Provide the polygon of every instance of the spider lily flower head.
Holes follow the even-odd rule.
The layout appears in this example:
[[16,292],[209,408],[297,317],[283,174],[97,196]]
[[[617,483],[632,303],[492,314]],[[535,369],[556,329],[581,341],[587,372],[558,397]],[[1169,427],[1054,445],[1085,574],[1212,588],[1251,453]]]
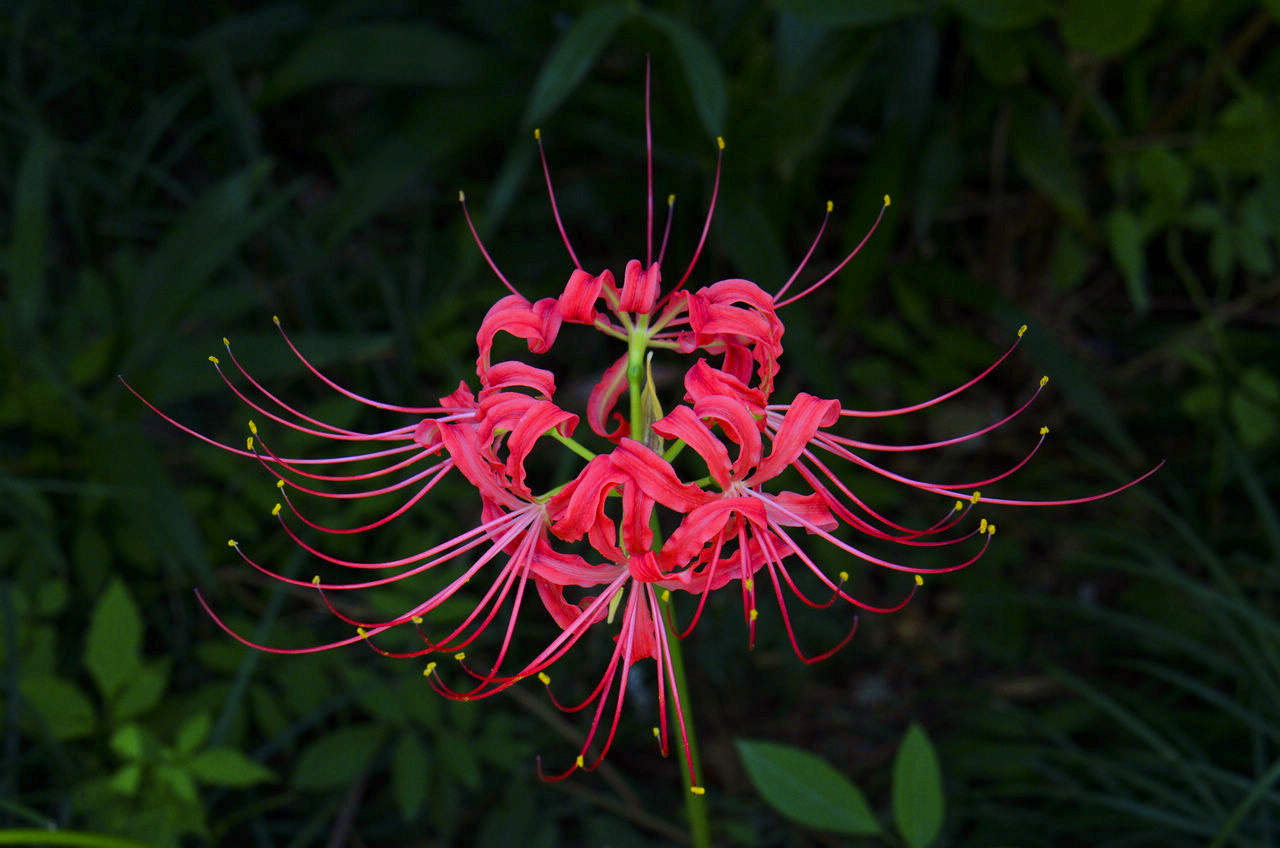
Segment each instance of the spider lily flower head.
[[[327,424],[283,402],[242,368],[226,344],[236,381],[211,357],[230,389],[262,420],[350,448],[329,459],[289,458],[276,454],[254,424],[245,448],[221,444],[156,410],[159,415],[197,438],[260,462],[277,481],[282,500],[273,511],[284,532],[320,561],[353,575],[343,582],[281,576],[230,543],[247,564],[278,580],[312,589],[350,629],[343,638],[299,649],[257,645],[213,619],[247,645],[284,653],[324,650],[363,641],[387,657],[434,657],[424,671],[433,688],[446,697],[471,700],[493,694],[534,676],[552,693],[551,672],[586,636],[604,630],[615,644],[597,684],[577,703],[554,702],[566,711],[592,710],[593,719],[573,764],[545,777],[556,780],[600,763],[619,727],[632,666],[643,659],[656,661],[660,747],[668,750],[668,708],[682,738],[686,728],[671,646],[694,630],[712,593],[734,586],[742,604],[748,644],[754,644],[762,590],[773,597],[794,652],[807,663],[827,657],[854,636],[858,611],[893,612],[910,601],[927,575],[958,570],[977,562],[991,545],[996,526],[970,514],[981,503],[1048,506],[1106,498],[1142,480],[1156,469],[1109,492],[1033,502],[987,494],[1030,461],[1047,437],[1047,427],[1021,460],[1000,472],[970,481],[923,481],[892,470],[892,454],[940,450],[987,435],[1025,412],[1044,389],[1047,378],[1009,415],[971,432],[928,443],[889,445],[848,434],[852,424],[927,410],[978,384],[1014,352],[1025,326],[1004,353],[972,379],[931,399],[895,409],[864,411],[806,393],[777,398],[785,326],[778,312],[828,282],[861,250],[890,205],[888,196],[862,242],[818,280],[791,294],[826,229],[833,204],[795,272],[772,293],[747,279],[726,279],[687,289],[710,229],[725,146],[719,139],[715,178],[699,241],[684,271],[664,291],[662,271],[671,214],[655,256],[651,126],[646,72],[647,210],[645,257],[626,260],[617,279],[609,268],[594,273],[582,267],[560,216],[540,132],[536,131],[552,216],[573,267],[559,295],[531,301],[511,284],[477,234],[460,192],[463,212],[481,253],[508,292],[491,306],[477,329],[476,392],[465,382],[434,406],[403,406],[370,400],[343,387],[313,367],[281,329],[283,340],[314,376],[337,393],[399,419],[385,430],[362,432]],[[477,525],[424,551],[382,561],[354,561],[333,556],[309,539],[316,535],[372,532],[413,509],[450,472],[463,479],[476,496]],[[502,332],[521,341],[532,358],[554,350],[564,323],[587,326],[621,343],[619,357],[599,373],[581,416],[556,400],[556,374],[521,358],[494,361],[494,341]],[[939,518],[920,527],[899,523],[868,505],[835,467],[839,462],[893,481],[940,501]],[[331,596],[426,575],[437,575],[435,589],[391,618],[364,622],[342,612]],[[295,494],[345,500],[394,494],[402,501],[381,518],[350,529],[326,526],[295,506]],[[810,608],[846,607],[852,621],[848,635],[831,649],[806,655],[792,625],[788,597]],[[817,541],[856,561],[904,574],[893,596],[879,601],[854,595],[846,569],[833,574],[806,550]],[[526,464],[533,455],[563,457],[564,450],[576,455],[574,470],[547,492],[531,486]],[[650,370],[653,351],[683,363],[682,395],[661,397]],[[436,608],[464,592],[477,599],[473,611],[443,635],[427,619]],[[532,645],[518,626],[535,596],[559,632],[549,641]],[[892,558],[868,550],[871,544],[956,551],[944,566],[920,566],[911,555]],[[382,646],[380,634],[407,626],[417,630],[422,647],[397,653]],[[499,643],[481,665],[466,656],[486,631]],[[670,599],[682,592],[694,611],[682,629]],[[439,664],[444,656],[459,664],[463,685],[449,682]],[[584,416],[595,447],[574,437]]]

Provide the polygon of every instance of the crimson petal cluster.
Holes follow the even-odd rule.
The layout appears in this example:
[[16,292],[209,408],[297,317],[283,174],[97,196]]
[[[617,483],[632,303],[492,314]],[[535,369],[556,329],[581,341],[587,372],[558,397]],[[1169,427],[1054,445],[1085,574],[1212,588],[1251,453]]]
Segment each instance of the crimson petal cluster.
[[[247,564],[279,581],[317,590],[327,606],[355,630],[333,642],[302,648],[260,646],[222,625],[244,644],[279,653],[304,653],[365,641],[386,656],[453,656],[463,671],[465,685],[450,685],[434,660],[425,667],[432,688],[452,699],[484,698],[534,675],[551,690],[549,670],[589,632],[605,628],[616,644],[598,682],[580,702],[556,704],[568,711],[592,709],[591,723],[576,759],[550,780],[599,764],[615,738],[634,663],[654,659],[660,718],[654,732],[666,754],[670,706],[680,735],[687,731],[669,639],[692,632],[712,592],[733,586],[740,596],[749,642],[754,644],[759,591],[771,592],[796,655],[808,663],[827,657],[852,637],[823,653],[808,657],[797,643],[787,599],[815,609],[842,602],[857,610],[891,612],[908,603],[925,575],[964,568],[979,559],[991,543],[994,525],[968,517],[974,504],[1067,504],[1107,497],[1148,475],[1108,492],[1078,498],[1031,502],[979,495],[1023,466],[1042,444],[1048,429],[1017,465],[982,480],[943,483],[908,478],[866,457],[880,453],[927,451],[977,438],[1003,425],[1027,408],[1048,380],[1008,416],[976,431],[933,443],[885,446],[840,434],[847,419],[902,415],[931,407],[978,383],[1011,354],[1019,340],[973,379],[928,401],[892,410],[863,411],[805,393],[781,402],[775,395],[785,327],[777,311],[828,281],[863,245],[799,294],[787,295],[815,248],[775,294],[746,279],[727,279],[686,291],[707,234],[719,184],[719,163],[702,237],[680,281],[663,292],[661,266],[666,243],[653,255],[652,154],[649,150],[647,257],[626,262],[620,287],[610,269],[593,275],[579,264],[558,213],[544,153],[542,160],[554,217],[574,268],[558,296],[531,301],[511,286],[477,236],[482,254],[509,291],[486,314],[477,333],[477,392],[464,382],[435,406],[413,407],[378,402],[352,392],[316,369],[283,332],[284,340],[318,380],[351,400],[403,418],[406,422],[378,432],[355,431],[319,421],[279,399],[244,370],[224,338],[233,373],[209,357],[232,391],[262,419],[357,450],[326,459],[282,457],[269,446],[253,420],[245,449],[222,445],[156,411],[181,429],[217,446],[257,460],[275,476],[282,497],[274,512],[285,532],[315,558],[353,573],[349,581],[300,580],[274,572],[230,542]],[[393,561],[351,561],[327,553],[299,532],[347,535],[369,532],[408,512],[450,473],[463,477],[478,496],[480,523],[453,539]],[[575,439],[580,417],[557,401],[556,374],[519,359],[492,361],[499,333],[517,338],[532,356],[551,352],[565,324],[586,325],[625,344],[625,351],[599,374],[584,410],[597,450]],[[836,459],[946,500],[937,522],[916,528],[894,522],[863,502],[829,464]],[[847,592],[848,573],[829,575],[804,549],[805,538],[818,538],[863,562],[914,575],[896,601],[877,607]],[[340,611],[329,594],[386,585],[451,566],[433,593],[391,618],[362,622]],[[350,529],[323,526],[294,505],[299,494],[344,500],[401,494],[400,504],[377,520]],[[928,568],[882,558],[836,535],[843,526],[881,543],[931,547],[965,545],[951,565]],[[549,492],[533,491],[526,464],[531,456],[568,450],[580,457],[577,473]],[[485,586],[471,613],[448,633],[428,637],[424,617],[469,587]],[[560,630],[550,642],[531,651],[515,631],[533,593]],[[682,394],[665,414],[649,369],[653,351],[683,364]],[[417,627],[423,647],[399,653],[378,645],[379,634],[400,627]],[[483,668],[467,661],[466,649],[493,627],[497,646]],[[695,612],[681,631],[668,602],[674,591],[697,597]],[[672,464],[686,450],[682,466],[707,471],[695,480]],[[802,590],[796,575],[822,590],[816,599]],[[783,474],[805,490],[793,491],[779,482]]]

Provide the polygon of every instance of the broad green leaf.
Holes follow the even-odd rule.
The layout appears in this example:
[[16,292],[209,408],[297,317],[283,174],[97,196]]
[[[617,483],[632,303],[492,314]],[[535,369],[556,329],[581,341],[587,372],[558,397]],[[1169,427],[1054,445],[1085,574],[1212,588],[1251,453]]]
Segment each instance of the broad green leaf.
[[43,311],[46,294],[44,275],[48,244],[50,183],[57,152],[54,138],[44,128],[37,128],[32,135],[19,165],[10,212],[13,220],[9,247],[8,274],[9,293],[17,319],[28,327],[34,329]]
[[1065,0],[1060,19],[1060,32],[1071,48],[1087,51],[1104,58],[1119,55],[1139,42],[1151,28],[1154,13],[1164,0],[1126,0],[1119,2],[1112,0]]
[[[467,789],[474,791],[479,789],[481,781],[480,764],[474,747],[468,737],[455,734],[444,734],[437,739],[437,759],[442,768],[456,776]],[[464,704],[461,706],[474,706],[474,704]]]
[[948,5],[961,16],[967,18],[984,27],[992,29],[1012,29],[1025,27],[1035,23],[1047,16],[1053,11],[1053,7],[1045,0],[948,0]]
[[186,719],[179,728],[175,741],[175,752],[179,755],[185,755],[194,752],[208,740],[212,723],[209,713],[201,712]]
[[936,839],[943,824],[945,807],[940,766],[933,746],[927,734],[921,726],[913,722],[904,736],[894,761],[892,776],[892,805],[894,820],[900,834],[911,848],[924,848]]
[[223,747],[206,750],[191,758],[186,765],[191,774],[201,782],[220,786],[243,787],[275,779],[275,773],[237,750]]
[[522,124],[527,129],[534,129],[544,120],[575,90],[619,28],[632,14],[630,4],[609,2],[595,7],[584,13],[568,30],[552,50],[533,85]]
[[403,819],[407,822],[415,818],[427,796],[430,768],[427,750],[414,732],[406,732],[401,735],[394,752],[391,765],[391,776],[392,790]]
[[95,729],[95,715],[92,703],[76,686],[50,675],[34,675],[20,680],[19,689],[39,724],[43,724],[55,739],[64,740],[86,736]]
[[300,789],[328,789],[348,786],[360,776],[374,755],[382,740],[382,729],[373,725],[355,725],[334,730],[311,743],[298,757],[292,780],[293,785]]
[[143,758],[145,748],[143,732],[136,724],[129,724],[120,728],[112,735],[109,743],[112,750],[127,760],[139,760]]
[[119,579],[114,579],[99,599],[90,618],[86,639],[84,659],[86,666],[106,700],[114,699],[129,679],[139,668],[143,625],[136,605],[125,586]]
[[130,796],[136,795],[141,782],[143,770],[141,765],[137,763],[131,763],[124,766],[114,773],[108,780],[108,785],[122,794]]
[[146,712],[156,706],[162,699],[168,688],[170,664],[168,658],[161,660],[143,664],[126,681],[112,704],[111,711],[114,718],[118,720],[132,718]]
[[717,57],[704,38],[680,19],[664,13],[650,10],[644,16],[666,34],[682,67],[691,96],[700,119],[712,139],[725,134],[728,104],[725,79]]
[[1145,245],[1141,228],[1135,216],[1128,209],[1115,209],[1108,218],[1107,227],[1109,242],[1112,254],[1123,275],[1129,297],[1137,314],[1145,314],[1149,308],[1149,297],[1146,278]]
[[192,804],[198,803],[199,798],[198,791],[190,773],[183,769],[175,766],[161,766],[155,769],[155,774],[159,781],[169,787],[178,798]]
[[928,8],[922,0],[860,0],[854,3],[847,0],[774,0],[774,6],[780,10],[835,26],[865,27],[882,25],[925,12]]
[[1077,166],[1069,147],[1058,106],[1046,100],[1038,102],[1027,100],[1015,106],[1011,149],[1014,159],[1022,173],[1033,186],[1048,196],[1058,210],[1068,222],[1079,229],[1089,230],[1087,211]]
[[861,791],[845,777],[825,761],[809,752],[788,745],[739,739],[736,746],[753,785],[767,803],[780,813],[809,827],[851,835],[871,835],[881,833],[881,828]]
[[1280,426],[1280,415],[1276,414],[1280,406],[1280,384],[1266,372],[1257,368],[1249,368],[1242,373],[1239,386],[1230,393],[1228,404],[1230,415],[1242,442],[1246,447],[1255,450],[1271,442]]
[[279,101],[313,85],[332,82],[405,85],[454,86],[476,83],[490,71],[496,58],[469,40],[452,32],[424,24],[392,24],[379,23],[324,29],[303,43],[284,63],[263,89],[260,101],[265,104]]

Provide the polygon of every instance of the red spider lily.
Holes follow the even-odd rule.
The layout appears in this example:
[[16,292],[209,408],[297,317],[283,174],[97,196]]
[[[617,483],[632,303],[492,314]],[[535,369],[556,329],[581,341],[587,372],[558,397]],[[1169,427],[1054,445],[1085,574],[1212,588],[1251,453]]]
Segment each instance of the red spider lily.
[[[363,640],[387,657],[452,654],[467,678],[466,686],[449,685],[434,661],[425,670],[433,689],[456,700],[486,697],[535,675],[551,690],[549,670],[594,629],[606,628],[616,643],[598,683],[578,703],[556,705],[567,711],[594,709],[591,723],[574,763],[548,780],[600,764],[616,736],[632,665],[649,658],[657,664],[660,746],[668,750],[667,703],[671,704],[694,790],[698,792],[670,637],[686,637],[697,624],[712,592],[738,582],[751,646],[756,636],[758,580],[767,579],[794,652],[807,663],[823,659],[847,643],[857,628],[831,649],[809,657],[801,650],[787,605],[788,593],[812,609],[844,602],[856,610],[893,612],[911,600],[925,575],[960,570],[979,560],[991,544],[995,526],[967,517],[978,501],[1011,505],[1069,504],[1107,497],[1139,482],[1155,470],[1109,492],[1068,499],[1029,501],[981,496],[978,489],[999,483],[1031,461],[1047,433],[1012,467],[978,481],[933,482],[909,478],[866,458],[867,454],[929,451],[969,441],[1001,427],[1024,412],[1045,386],[1003,419],[967,434],[924,444],[885,446],[838,433],[848,419],[903,415],[930,408],[977,384],[1013,353],[1018,341],[973,379],[930,400],[900,408],[868,413],[804,393],[780,404],[773,397],[782,362],[784,325],[777,311],[824,285],[857,254],[886,212],[889,197],[862,242],[818,281],[788,296],[824,233],[832,207],[796,271],[773,295],[746,279],[726,279],[686,291],[707,237],[719,186],[722,139],[709,207],[697,247],[678,281],[664,292],[661,271],[671,220],[654,257],[652,148],[646,72],[646,259],[625,262],[620,287],[610,269],[592,275],[578,260],[558,211],[540,132],[536,131],[554,221],[574,267],[559,297],[531,301],[512,286],[476,233],[461,193],[464,216],[486,261],[509,291],[490,308],[477,330],[477,394],[464,384],[432,407],[397,406],[362,398],[326,377],[284,336],[286,343],[320,381],[354,401],[410,419],[382,432],[358,432],[326,424],[282,402],[230,358],[251,392],[245,392],[211,359],[233,392],[263,419],[331,442],[374,443],[364,451],[325,460],[280,457],[254,425],[245,450],[220,444],[156,411],[176,426],[212,444],[259,461],[275,476],[283,498],[273,511],[285,532],[317,559],[357,575],[347,582],[293,579],[274,572],[231,543],[248,565],[276,579],[316,590],[327,607],[356,632],[321,645],[284,649],[255,644],[213,619],[247,645],[283,653],[317,652]],[[383,561],[353,561],[330,555],[299,533],[350,534],[371,531],[406,513],[453,470],[476,492],[480,524],[430,549]],[[627,345],[591,390],[584,416],[600,450],[574,440],[580,416],[557,405],[556,374],[521,360],[491,361],[499,332],[523,340],[531,356],[552,351],[564,322],[588,326]],[[830,456],[947,501],[942,517],[917,529],[893,521],[866,504],[827,463]],[[914,576],[897,601],[879,606],[849,593],[847,571],[833,577],[805,551],[804,541],[821,540],[858,560]],[[434,590],[391,618],[359,621],[332,604],[331,593],[378,587],[447,569]],[[356,528],[334,528],[315,521],[295,506],[294,494],[354,500],[400,492],[406,497],[385,516]],[[531,456],[567,449],[586,461],[572,477],[548,492],[533,491],[525,465]],[[874,555],[840,534],[909,547],[964,547],[948,566],[923,567]],[[687,357],[683,396],[665,414],[647,366],[652,349]],[[465,590],[481,594],[471,613],[443,636],[428,636],[424,617]],[[559,634],[532,652],[519,628],[532,588]],[[414,626],[423,647],[391,652],[374,641],[386,630]],[[692,620],[677,635],[669,602],[672,591],[698,597]],[[465,651],[493,628],[499,643],[485,669],[467,660]],[[685,480],[672,462],[688,448],[681,465],[702,463],[707,475]],[[817,581],[826,597],[805,594],[796,573]],[[674,530],[659,538],[659,515],[671,520]],[[376,462],[375,470],[334,471]]]

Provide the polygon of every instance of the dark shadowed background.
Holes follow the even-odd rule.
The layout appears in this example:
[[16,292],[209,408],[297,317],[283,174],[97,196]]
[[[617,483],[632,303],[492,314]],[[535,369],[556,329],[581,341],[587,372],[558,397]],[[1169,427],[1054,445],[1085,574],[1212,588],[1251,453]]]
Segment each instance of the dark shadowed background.
[[[1048,393],[1011,428],[951,451],[901,459],[898,470],[944,480],[1007,467],[1049,426],[1047,446],[999,495],[1064,498],[1106,490],[1167,459],[1142,487],[1084,507],[986,512],[1001,530],[978,566],[931,580],[898,615],[864,617],[850,647],[812,668],[796,661],[774,612],[750,653],[736,600],[722,599],[684,645],[720,844],[795,846],[847,844],[779,817],[743,778],[734,739],[792,742],[826,758],[886,812],[891,758],[910,721],[929,730],[946,775],[945,845],[1274,845],[1280,838],[1280,528],[1275,494],[1280,403],[1280,107],[1280,4],[1221,0],[798,0],[632,4],[515,2],[46,3],[11,0],[0,11],[0,380],[0,824],[133,836],[155,846],[642,846],[681,838],[677,765],[655,751],[651,663],[644,663],[607,768],[550,785],[535,777],[535,754],[556,771],[573,760],[587,717],[557,713],[536,683],[479,703],[446,703],[422,679],[423,661],[388,660],[359,645],[303,658],[258,654],[229,639],[195,603],[195,587],[240,631],[276,645],[308,645],[349,635],[314,594],[268,582],[225,546],[231,536],[277,570],[307,579],[315,569],[268,515],[277,495],[268,472],[174,430],[122,388],[117,373],[183,423],[240,446],[248,415],[206,360],[228,336],[241,362],[275,391],[334,424],[377,429],[404,419],[367,414],[308,377],[271,325],[276,314],[303,350],[344,385],[385,400],[428,405],[474,373],[475,328],[502,289],[468,234],[456,196],[461,188],[494,259],[531,298],[556,294],[572,269],[550,215],[532,131],[542,129],[566,227],[586,268],[614,270],[644,253],[643,57],[652,56],[656,193],[677,195],[667,282],[698,243],[721,134],[728,142],[716,216],[693,285],[738,275],[775,290],[806,251],[830,198],[836,211],[804,279],[814,280],[863,237],[888,192],[894,202],[869,246],[821,291],[785,309],[783,395],[805,390],[864,409],[915,403],[969,379],[1030,325],[1019,352],[988,381],[943,406],[857,431],[894,443],[944,438],[1000,418],[1050,374]],[[396,524],[331,549],[369,560],[419,551],[475,524],[479,509],[455,482]],[[863,498],[895,516],[926,521],[947,505],[872,478],[849,477]],[[849,614],[834,609],[799,616],[799,639],[813,653],[843,637]],[[568,398],[611,362],[585,346],[554,363]],[[558,671],[567,689],[595,685],[608,639]],[[824,551],[822,562],[884,597],[900,585]],[[414,596],[409,586],[351,600],[350,615],[394,611]],[[358,505],[325,513],[337,525],[373,513]],[[445,608],[440,628],[468,611]]]

